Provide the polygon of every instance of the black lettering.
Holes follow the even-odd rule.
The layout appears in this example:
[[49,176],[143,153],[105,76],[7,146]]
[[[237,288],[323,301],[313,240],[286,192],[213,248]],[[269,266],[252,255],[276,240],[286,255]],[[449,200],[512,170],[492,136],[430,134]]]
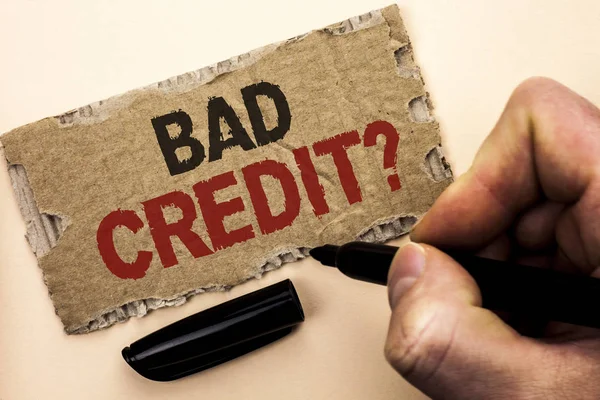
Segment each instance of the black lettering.
[[[171,175],[177,175],[192,170],[202,163],[205,157],[205,150],[201,142],[191,136],[193,129],[192,121],[189,115],[183,111],[179,110],[165,115],[153,118],[151,121],[167,166]],[[180,161],[176,153],[176,149],[187,147],[191,150],[191,157]],[[179,125],[180,133],[175,137],[170,137],[167,127],[173,124]]]
[[[223,150],[236,146],[240,146],[243,150],[249,150],[257,147],[251,140],[232,107],[221,97],[214,97],[209,100],[208,107],[209,150],[209,162],[221,159]],[[229,134],[230,137],[226,139],[221,131],[221,126],[220,122],[221,118],[226,122],[230,129]]]
[[[246,87],[241,90],[243,99],[248,112],[254,135],[258,146],[262,146],[275,141],[282,139],[290,128],[291,120],[291,115],[289,106],[285,96],[278,86],[272,84],[267,82],[261,82]],[[273,101],[277,111],[278,116],[277,121],[277,126],[270,130],[266,128],[263,115],[256,98],[261,95],[265,96]]]

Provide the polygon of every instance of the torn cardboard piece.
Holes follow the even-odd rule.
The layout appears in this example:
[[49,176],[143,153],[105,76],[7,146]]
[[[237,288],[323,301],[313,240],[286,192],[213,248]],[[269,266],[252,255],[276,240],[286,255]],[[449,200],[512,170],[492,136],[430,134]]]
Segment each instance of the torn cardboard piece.
[[15,192],[27,226],[27,236],[39,263],[57,312],[68,333],[82,333],[100,329],[160,307],[183,304],[188,297],[205,291],[224,290],[307,255],[308,249],[327,243],[340,243],[356,239],[381,242],[405,234],[453,179],[450,169],[442,155],[438,128],[397,7],[372,12],[220,63],[13,130],[1,137]]

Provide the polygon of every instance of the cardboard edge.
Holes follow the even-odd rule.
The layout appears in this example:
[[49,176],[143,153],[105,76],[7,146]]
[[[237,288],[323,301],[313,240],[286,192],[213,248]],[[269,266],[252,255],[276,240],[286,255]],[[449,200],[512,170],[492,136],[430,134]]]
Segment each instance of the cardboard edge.
[[45,255],[58,244],[60,238],[70,224],[69,217],[44,212],[40,212],[24,166],[20,164],[10,164],[7,159],[7,166],[8,172],[18,205],[26,227],[26,238],[33,252],[38,259]]
[[347,19],[347,20],[282,41],[267,45],[199,69],[185,73],[139,88],[133,89],[125,93],[78,108],[53,117],[60,127],[65,128],[78,125],[86,125],[99,123],[107,119],[112,115],[128,106],[143,92],[156,90],[166,93],[184,93],[202,85],[206,84],[223,75],[252,65],[268,54],[272,53],[281,46],[302,40],[311,33],[318,32],[323,32],[335,35],[342,35],[368,28],[387,22],[382,13],[383,9],[373,11]]
[[[257,273],[245,280],[230,286],[218,285],[207,286],[186,292],[176,297],[168,299],[152,298],[130,302],[116,308],[107,310],[94,319],[83,325],[74,327],[66,327],[65,331],[69,334],[82,334],[107,328],[117,323],[124,322],[132,317],[142,317],[154,310],[167,307],[184,305],[193,295],[207,292],[226,291],[233,287],[253,279],[260,279],[264,273],[280,268],[284,264],[300,260],[309,256],[309,247],[292,247],[284,250],[278,249],[279,254],[263,261]],[[356,239],[360,241],[380,243],[397,238],[409,232],[418,220],[418,216],[408,215],[403,215],[378,222],[358,234]]]
[[[112,97],[53,117],[60,127],[69,127],[74,125],[99,123],[130,104],[141,92],[149,90],[160,90],[164,92],[186,92],[198,86],[206,84],[222,75],[251,65],[284,44],[304,39],[309,33],[322,32],[333,35],[342,35],[386,23],[390,29],[390,46],[394,49],[399,75],[405,78],[418,79],[424,84],[420,71],[414,60],[412,49],[397,6],[393,5],[377,10],[277,43],[272,44],[206,67]],[[12,183],[27,230],[26,236],[34,253],[38,259],[49,252],[57,244],[69,223],[66,217],[39,211],[24,166],[17,164],[12,164],[6,160]],[[151,298],[129,302],[118,307],[104,310],[83,324],[64,327],[67,334],[81,334],[107,328],[132,317],[141,317],[156,309],[184,304],[192,296],[205,292],[229,290],[233,286],[213,285],[191,290],[169,299]],[[398,215],[385,220],[375,221],[357,235],[357,240],[372,242],[383,242],[397,238],[409,232],[420,216],[416,215]],[[266,272],[279,268],[285,263],[296,261],[308,256],[309,247],[291,247],[276,250],[276,254],[266,256],[256,274],[245,280],[258,279]],[[422,166],[429,177],[437,182],[452,178],[452,173],[439,145],[428,150]],[[432,105],[427,94],[408,103],[417,105],[414,116],[416,122],[435,122],[432,112]],[[0,142],[0,156],[4,156]]]

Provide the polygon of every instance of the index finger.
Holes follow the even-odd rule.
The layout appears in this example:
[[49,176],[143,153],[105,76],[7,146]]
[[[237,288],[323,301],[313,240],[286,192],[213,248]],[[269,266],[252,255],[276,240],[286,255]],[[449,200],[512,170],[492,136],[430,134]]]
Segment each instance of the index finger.
[[411,233],[411,239],[418,242],[424,242],[440,247],[479,248],[489,243],[507,229],[519,213],[543,198],[562,203],[576,203],[588,191],[587,207],[600,206],[600,194],[591,193],[590,187],[600,183],[598,178],[600,147],[600,111],[589,102],[561,84],[546,78],[531,78],[520,85],[513,93],[495,127],[479,149],[471,168],[445,191]]

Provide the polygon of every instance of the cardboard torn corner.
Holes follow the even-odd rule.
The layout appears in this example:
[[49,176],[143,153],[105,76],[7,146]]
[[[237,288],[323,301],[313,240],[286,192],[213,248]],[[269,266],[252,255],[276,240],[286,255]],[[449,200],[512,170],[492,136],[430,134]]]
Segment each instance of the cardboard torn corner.
[[57,245],[60,238],[69,224],[68,218],[62,216],[49,214],[42,212],[38,209],[34,194],[29,182],[25,168],[21,165],[17,164],[8,164],[8,171],[16,198],[18,204],[25,223],[27,232],[26,237],[36,257],[39,258],[46,254]]

